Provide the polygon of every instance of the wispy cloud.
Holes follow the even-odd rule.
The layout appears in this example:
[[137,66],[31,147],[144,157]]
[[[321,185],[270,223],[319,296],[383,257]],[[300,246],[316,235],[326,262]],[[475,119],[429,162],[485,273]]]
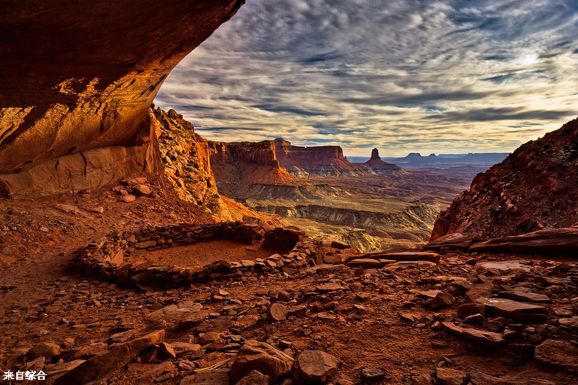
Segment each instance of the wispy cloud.
[[558,127],[565,121],[578,115],[578,39],[578,2],[574,0],[506,0],[502,1],[426,0],[378,2],[367,0],[249,0],[238,14],[182,62],[167,79],[156,101],[158,105],[179,110],[208,138],[227,141],[269,139],[282,136],[298,144],[341,144],[348,154],[365,154],[368,148],[379,146],[384,154],[398,155],[409,151],[434,152],[511,151],[520,144]]

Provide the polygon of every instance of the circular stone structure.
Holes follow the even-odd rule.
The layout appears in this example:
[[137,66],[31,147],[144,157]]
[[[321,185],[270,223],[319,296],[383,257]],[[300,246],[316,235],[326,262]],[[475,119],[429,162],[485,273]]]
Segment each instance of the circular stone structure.
[[293,273],[305,267],[314,265],[323,251],[321,243],[313,240],[296,230],[282,228],[266,229],[257,225],[235,222],[226,222],[216,224],[199,226],[184,224],[156,227],[148,226],[136,232],[114,233],[77,251],[75,255],[76,267],[84,272],[93,273],[102,278],[143,288],[169,288],[180,287],[211,280],[237,279],[244,275],[279,271],[287,273]]

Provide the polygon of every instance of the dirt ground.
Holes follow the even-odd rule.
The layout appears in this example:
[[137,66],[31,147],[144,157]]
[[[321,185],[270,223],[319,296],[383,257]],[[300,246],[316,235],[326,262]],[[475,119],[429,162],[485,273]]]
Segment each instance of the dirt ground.
[[250,246],[246,244],[228,240],[210,240],[212,241],[203,242],[192,245],[174,247],[166,249],[151,251],[146,251],[140,250],[130,255],[130,263],[136,265],[143,263],[154,265],[159,265],[183,267],[202,267],[217,261],[222,260],[230,261],[253,260],[260,258],[265,258],[273,254],[273,251],[263,249],[257,246]]
[[[339,358],[339,370],[330,383],[346,385],[360,382],[360,371],[365,368],[379,368],[385,372],[384,384],[434,384],[436,368],[447,367],[473,374],[481,372],[499,379],[474,384],[513,384],[568,385],[577,383],[575,375],[559,368],[546,367],[533,360],[522,360],[511,345],[489,349],[448,334],[439,328],[440,321],[454,320],[456,307],[465,300],[458,293],[450,306],[434,310],[421,306],[420,291],[450,288],[448,277],[462,277],[476,284],[507,279],[507,285],[520,284],[509,274],[480,272],[471,260],[485,260],[485,256],[447,256],[437,267],[416,265],[398,269],[360,270],[338,265],[319,270],[313,269],[292,275],[276,274],[244,277],[238,282],[215,283],[164,291],[138,291],[77,274],[70,270],[73,251],[115,229],[130,230],[149,224],[165,224],[182,222],[209,223],[212,218],[158,188],[158,197],[142,197],[131,203],[121,203],[116,195],[105,190],[54,199],[0,201],[0,315],[0,366],[2,370],[21,369],[25,366],[14,358],[40,342],[55,342],[64,350],[99,342],[110,343],[110,336],[125,330],[151,330],[149,314],[168,305],[193,301],[202,305],[207,317],[197,326],[184,330],[165,325],[167,342],[199,342],[204,332],[218,332],[223,344],[207,345],[201,357],[179,357],[168,360],[140,358],[98,384],[178,384],[191,373],[190,362],[193,368],[203,368],[218,363],[229,366],[244,340],[255,339],[267,342],[292,354],[308,349],[322,350]],[[530,270],[526,285],[542,288],[532,279],[545,274],[560,278],[577,275],[575,261],[524,260]],[[576,286],[573,280],[559,284],[557,289],[540,289],[552,298],[547,307],[557,314],[576,315]],[[547,338],[572,340],[572,333],[557,329],[555,317],[544,323],[526,325],[519,344],[528,344],[528,333],[537,335],[536,344]],[[271,319],[270,306],[277,302],[302,309],[281,322]],[[211,258],[217,255],[233,256],[236,246],[219,241]],[[39,365],[47,370],[59,364],[59,357],[54,357]],[[73,205],[81,209],[73,212],[58,205]]]

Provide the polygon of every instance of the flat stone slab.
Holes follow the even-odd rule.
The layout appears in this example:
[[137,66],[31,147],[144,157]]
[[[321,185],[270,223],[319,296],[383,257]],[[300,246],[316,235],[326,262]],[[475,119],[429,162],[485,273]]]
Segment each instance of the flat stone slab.
[[383,260],[368,258],[361,258],[359,259],[354,259],[348,262],[346,266],[353,267],[360,267],[365,269],[378,268],[384,267],[385,265],[390,264],[396,262],[395,260]]
[[439,262],[440,255],[434,252],[414,251],[404,251],[400,252],[375,252],[363,254],[355,255],[348,258],[347,264],[354,260],[365,259],[382,260],[405,261],[427,261],[436,263],[440,263]]
[[490,348],[495,348],[500,346],[504,344],[505,342],[503,335],[499,333],[490,332],[467,327],[462,327],[454,324],[450,322],[442,322],[442,327],[449,332],[453,334],[463,338],[469,341],[482,346]]
[[521,321],[540,321],[546,319],[548,314],[548,309],[543,306],[516,301],[505,298],[479,298],[477,302],[485,306],[486,311],[495,313],[495,314]]
[[510,260],[508,261],[488,261],[480,262],[476,264],[476,269],[481,270],[490,271],[490,272],[494,271],[502,274],[506,273],[527,272],[531,272],[531,266],[525,265],[523,261],[515,260]]
[[569,228],[564,228],[541,230],[520,235],[493,239],[483,242],[474,243],[468,249],[473,252],[503,252],[524,253],[557,254],[572,255],[578,251],[578,227],[571,227]]
[[147,317],[148,320],[155,323],[166,325],[171,328],[182,329],[193,327],[201,323],[207,317],[207,313],[203,309],[202,304],[190,301],[192,302],[185,302],[178,304],[173,304],[162,308],[151,313]]
[[499,295],[514,300],[528,302],[548,303],[552,301],[547,295],[539,293],[534,292],[528,288],[521,287],[517,287],[510,291],[503,292]]

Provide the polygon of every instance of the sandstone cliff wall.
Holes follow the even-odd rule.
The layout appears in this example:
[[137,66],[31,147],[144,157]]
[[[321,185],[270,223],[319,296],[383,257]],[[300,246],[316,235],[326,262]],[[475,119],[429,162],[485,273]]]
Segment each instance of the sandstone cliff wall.
[[2,57],[0,64],[0,192],[4,195],[41,194],[95,187],[135,173],[154,172],[159,167],[154,139],[150,131],[149,108],[163,81],[174,66],[236,12],[243,0],[130,0],[79,2],[64,0],[7,0],[0,3],[0,50]]

